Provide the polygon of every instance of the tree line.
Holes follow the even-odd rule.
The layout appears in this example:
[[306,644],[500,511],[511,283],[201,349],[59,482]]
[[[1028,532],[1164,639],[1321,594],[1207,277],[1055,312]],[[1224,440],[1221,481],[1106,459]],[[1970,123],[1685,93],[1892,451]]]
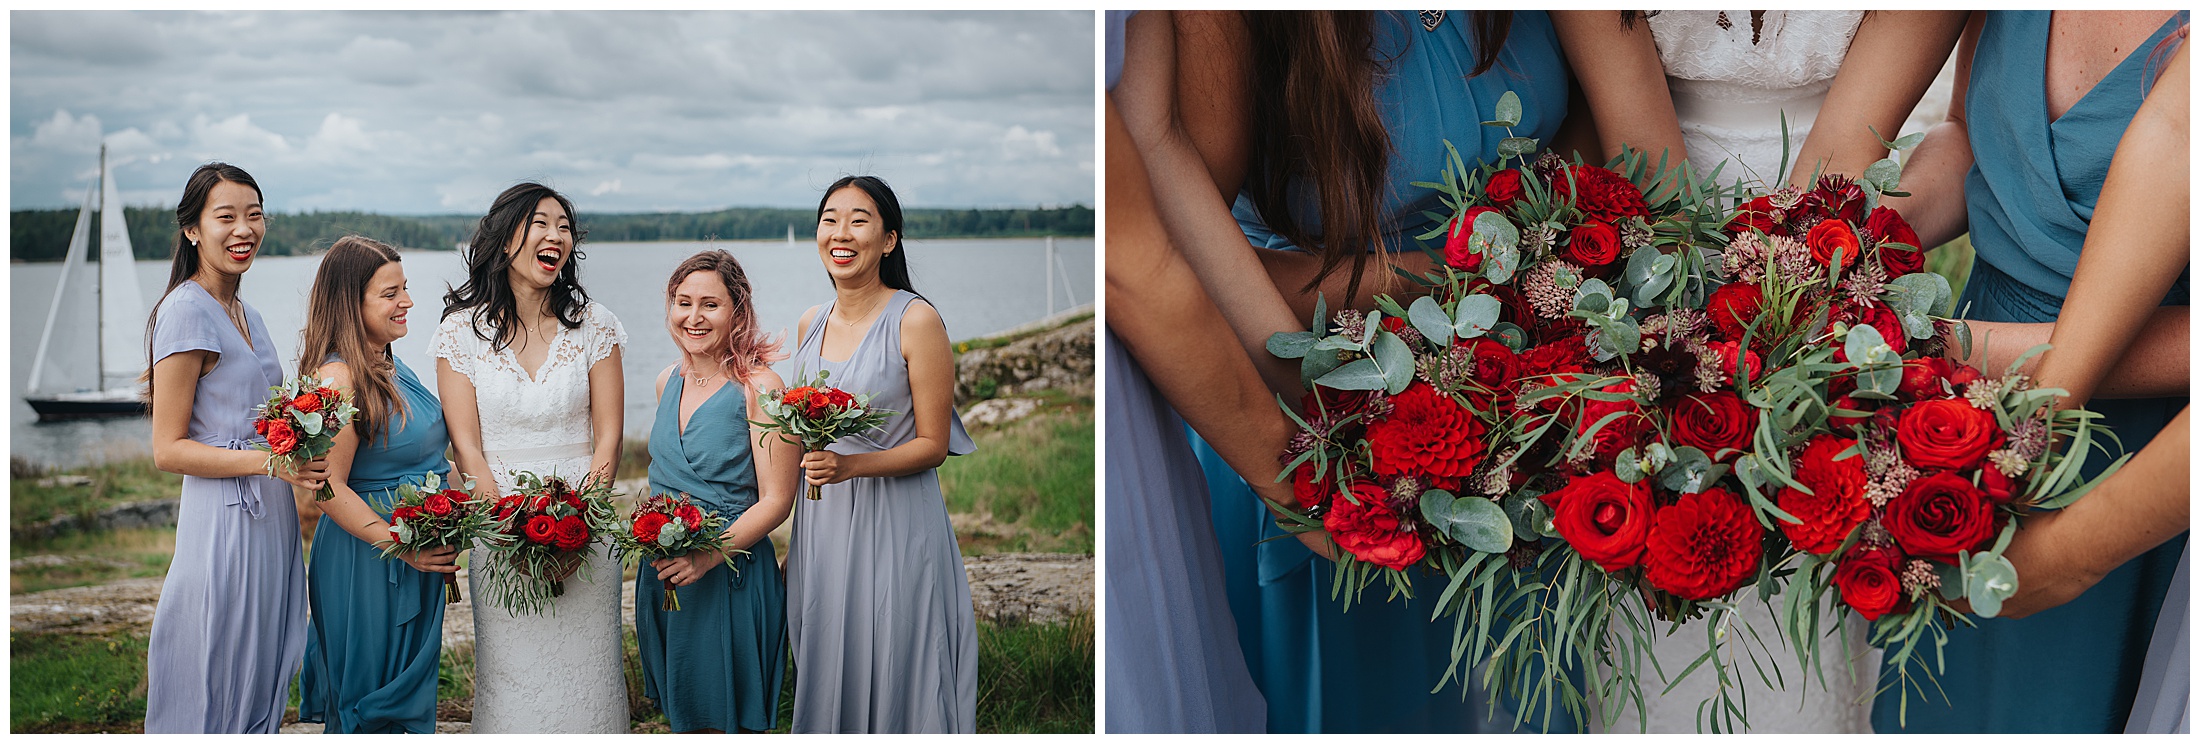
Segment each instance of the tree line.
[[[347,234],[359,234],[406,249],[453,250],[471,237],[479,218],[463,215],[394,215],[360,212],[303,212],[270,215],[270,229],[260,251],[267,255],[301,255],[322,251]],[[589,242],[620,242],[783,239],[791,228],[800,240],[809,241],[816,214],[808,209],[731,208],[704,213],[644,213],[580,214]],[[1018,209],[905,209],[906,236],[911,239],[1021,238],[1046,236],[1093,237],[1096,213],[1090,207],[1080,205],[1058,208]],[[64,257],[78,211],[74,209],[13,210],[9,259],[16,261],[57,261]],[[173,208],[125,207],[124,213],[134,253],[140,259],[168,259],[175,234]]]

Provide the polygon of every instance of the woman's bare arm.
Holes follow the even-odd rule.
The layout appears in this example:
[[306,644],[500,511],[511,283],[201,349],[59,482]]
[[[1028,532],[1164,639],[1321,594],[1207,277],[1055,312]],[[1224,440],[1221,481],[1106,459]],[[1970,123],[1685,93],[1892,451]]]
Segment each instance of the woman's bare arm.
[[2190,511],[2189,470],[2190,456],[2189,407],[2181,412],[2121,469],[2067,509],[2029,515],[2004,555],[2017,568],[2020,580],[2017,593],[2003,603],[2001,617],[2019,618],[2072,601],[2116,568],[2189,529]]
[[269,453],[256,450],[231,450],[202,443],[189,438],[189,427],[198,379],[217,363],[219,355],[202,349],[171,354],[154,363],[152,379],[154,394],[151,402],[152,416],[153,451],[156,467],[165,472],[208,478],[226,478],[266,474]]
[[1964,182],[1974,161],[1969,142],[1965,105],[1972,62],[1984,20],[1984,12],[1975,12],[1968,18],[1957,47],[1951,99],[1945,120],[1928,129],[1925,137],[1904,162],[1901,189],[1912,196],[1884,198],[1881,204],[1897,210],[1918,234],[1922,248],[1942,245],[1964,234],[1969,227]]
[[[438,357],[437,362],[437,382],[438,394],[459,473],[475,480],[474,493],[477,498],[493,501],[500,495],[484,453],[475,389],[469,377],[453,369],[448,359]],[[462,483],[465,478],[461,477],[453,480]]]
[[1639,19],[1631,26],[1622,23],[1619,11],[1601,10],[1593,11],[1553,11],[1549,13],[1570,66],[1594,115],[1596,132],[1607,159],[1618,155],[1624,145],[1653,155],[1666,152],[1669,164],[1685,162],[1687,153],[1670,90],[1647,22]]
[[1965,27],[1967,11],[1879,11],[1868,12],[1861,22],[1812,129],[1799,150],[1787,183],[1808,187],[1818,173],[1836,173],[1855,177],[1888,154],[1879,136],[1892,140],[1900,134],[1900,127],[1948,59]]
[[[746,550],[760,541],[787,519],[794,506],[795,493],[801,488],[802,472],[799,465],[802,454],[799,446],[776,434],[751,426],[750,431],[750,446],[758,491],[758,500],[727,528],[725,546],[729,550]],[[767,420],[756,398],[761,392],[785,388],[785,383],[770,369],[764,367],[744,382],[746,415],[752,420]]]
[[590,468],[591,475],[607,484],[616,476],[623,434],[623,370],[620,347],[614,346],[607,357],[592,365],[588,374],[590,412],[593,446]]

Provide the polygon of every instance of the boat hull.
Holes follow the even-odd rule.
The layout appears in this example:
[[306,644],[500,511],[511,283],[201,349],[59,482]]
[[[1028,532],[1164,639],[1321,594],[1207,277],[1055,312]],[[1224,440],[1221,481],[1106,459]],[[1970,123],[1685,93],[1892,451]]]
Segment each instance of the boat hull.
[[103,418],[137,417],[149,415],[149,410],[145,403],[134,396],[126,399],[105,397],[75,396],[46,396],[34,397],[26,396],[25,400],[37,414],[40,422]]

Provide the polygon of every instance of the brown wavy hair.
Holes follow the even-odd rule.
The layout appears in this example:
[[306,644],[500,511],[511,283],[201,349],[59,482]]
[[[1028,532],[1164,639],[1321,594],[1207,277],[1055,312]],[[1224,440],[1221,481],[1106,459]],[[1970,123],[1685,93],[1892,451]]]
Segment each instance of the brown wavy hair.
[[780,352],[782,342],[763,333],[756,318],[752,287],[738,261],[724,249],[713,249],[694,254],[677,266],[666,284],[667,326],[677,345],[680,335],[670,320],[670,307],[679,285],[690,273],[714,272],[727,288],[730,298],[732,325],[727,330],[725,346],[720,349],[719,361],[732,378],[747,386],[750,377],[758,370],[786,356]]
[[389,245],[356,234],[338,239],[321,260],[310,290],[298,361],[299,371],[316,369],[331,357],[346,363],[351,371],[353,396],[358,412],[353,425],[363,447],[391,429],[392,416],[405,417],[407,413],[402,396],[397,393],[394,363],[389,345],[373,347],[367,338],[364,302],[372,278],[384,265],[401,261],[399,253]]
[[[1388,262],[1381,208],[1391,191],[1386,176],[1393,149],[1373,93],[1390,60],[1377,58],[1373,48],[1378,17],[1376,11],[1246,11],[1242,14],[1249,31],[1253,92],[1251,159],[1243,188],[1270,229],[1321,260],[1320,270],[1301,291],[1310,291],[1349,260],[1351,270],[1346,299],[1355,298],[1371,246],[1378,246],[1377,261]],[[1511,28],[1512,11],[1477,11],[1472,17],[1477,59],[1468,77],[1480,75],[1495,65]],[[1295,177],[1305,177],[1317,190],[1320,230],[1301,223],[1290,208],[1289,186]],[[1394,17],[1386,20],[1408,24],[1411,20]]]

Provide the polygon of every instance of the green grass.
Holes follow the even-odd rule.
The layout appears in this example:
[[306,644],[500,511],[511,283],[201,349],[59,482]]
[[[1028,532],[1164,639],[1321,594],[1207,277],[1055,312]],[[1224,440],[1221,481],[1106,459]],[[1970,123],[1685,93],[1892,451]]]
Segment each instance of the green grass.
[[[159,471],[149,457],[118,460],[64,471],[53,471],[33,465],[19,458],[11,458],[10,520],[14,526],[46,521],[69,513],[90,518],[106,507],[129,502],[176,498],[181,489],[181,476]],[[89,485],[40,485],[39,480],[56,475],[75,475],[91,477]]]
[[90,637],[54,634],[10,634],[10,669],[11,733],[135,732],[143,730],[146,639],[124,634],[111,637]]
[[1095,648],[1092,616],[1088,611],[1059,624],[995,624],[981,621],[978,626],[980,648],[977,725],[980,733],[1095,733]]
[[1093,318],[1095,313],[1085,312],[1063,317],[1060,321],[1013,336],[996,336],[965,340],[954,343],[953,350],[958,355],[974,350],[1002,347],[1027,338]]
[[1055,397],[1044,411],[1001,427],[974,431],[975,453],[949,458],[938,471],[950,513],[986,516],[974,534],[959,535],[965,554],[1036,551],[1090,553],[1094,544],[1094,423],[1090,402]]
[[32,555],[54,555],[74,559],[61,565],[11,565],[11,595],[61,588],[101,584],[126,579],[164,576],[171,559],[175,542],[175,531],[171,528],[71,533],[43,540],[18,540],[10,543],[10,558],[17,559]]

